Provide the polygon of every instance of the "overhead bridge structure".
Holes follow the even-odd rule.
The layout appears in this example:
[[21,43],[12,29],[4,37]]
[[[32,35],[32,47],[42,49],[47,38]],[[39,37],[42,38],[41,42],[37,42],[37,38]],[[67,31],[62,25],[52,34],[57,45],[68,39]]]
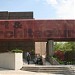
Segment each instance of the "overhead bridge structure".
[[53,55],[53,42],[56,41],[75,41],[75,20],[43,20],[27,19],[10,19],[8,20],[0,20],[0,50],[1,48],[0,52],[6,52],[4,51],[15,49],[15,48],[22,49],[24,52],[25,53],[28,51],[32,53],[39,54],[42,56],[43,54],[46,58],[46,54],[47,56],[48,57]]
[[39,41],[46,42],[47,40],[62,41],[75,41],[75,20],[41,20],[27,19],[17,19],[19,20],[15,19],[17,20],[0,20],[0,40],[28,40]]

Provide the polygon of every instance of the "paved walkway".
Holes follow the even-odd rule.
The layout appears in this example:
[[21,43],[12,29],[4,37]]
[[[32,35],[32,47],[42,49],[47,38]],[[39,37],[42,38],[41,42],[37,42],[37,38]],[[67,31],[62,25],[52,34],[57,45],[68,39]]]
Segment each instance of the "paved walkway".
[[62,74],[53,74],[45,73],[41,73],[31,72],[18,70],[17,71],[13,70],[9,70],[1,68],[0,69],[0,75],[40,75],[38,74],[43,75],[64,75]]
[[[51,74],[51,73],[36,73],[36,72],[22,71],[22,70],[8,70],[8,69],[3,69],[3,68],[0,68],[0,75],[64,75],[64,74]],[[39,66],[34,64],[29,64],[29,65],[27,65],[27,63],[24,63],[24,66]],[[45,66],[53,66],[53,65],[51,65],[47,61]],[[68,66],[68,67],[71,67],[71,66]],[[62,65],[63,68],[63,65]],[[73,66],[75,68],[74,66]],[[54,65],[55,66],[55,65]],[[59,65],[60,66],[60,65]]]
[[[44,73],[39,73],[26,71],[18,70],[11,70],[0,68],[0,75],[40,75],[38,74],[43,75],[63,75],[61,74],[56,74]],[[29,63],[32,63],[28,65],[26,61],[24,61],[24,66],[39,66],[34,64],[33,65],[32,61]],[[47,61],[46,64],[46,65],[50,65]]]
[[[28,72],[28,71],[22,71],[22,70],[8,70],[8,69],[3,69],[3,68],[0,68],[0,75],[39,75],[40,74],[40,75],[56,75],[56,74],[48,74],[48,73],[36,73],[36,72]],[[27,63],[25,60],[23,65],[25,65],[25,66],[36,66],[35,64],[33,64],[32,60],[29,65]],[[50,63],[46,62],[46,65],[50,65]],[[38,66],[38,65],[37,66]]]
[[[63,74],[57,74],[45,73],[41,73],[31,72],[19,70],[11,70],[0,68],[0,75],[65,75]],[[72,66],[68,65],[67,66],[67,67],[75,69],[75,66],[74,66],[70,65]],[[27,65],[30,66],[34,66],[32,65]],[[59,66],[60,66],[60,65],[59,64]],[[63,68],[63,65],[62,66]]]

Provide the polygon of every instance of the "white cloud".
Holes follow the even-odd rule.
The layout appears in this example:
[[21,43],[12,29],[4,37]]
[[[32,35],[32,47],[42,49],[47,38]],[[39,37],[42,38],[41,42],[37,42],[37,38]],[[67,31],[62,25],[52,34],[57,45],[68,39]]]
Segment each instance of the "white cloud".
[[46,0],[48,4],[54,5],[58,3],[57,2],[56,0]]
[[75,1],[73,0],[45,0],[46,2],[47,3],[51,5],[55,10],[56,14],[58,17],[59,18],[60,18],[63,19],[61,18],[66,19],[75,19],[75,14],[74,16],[75,12]]

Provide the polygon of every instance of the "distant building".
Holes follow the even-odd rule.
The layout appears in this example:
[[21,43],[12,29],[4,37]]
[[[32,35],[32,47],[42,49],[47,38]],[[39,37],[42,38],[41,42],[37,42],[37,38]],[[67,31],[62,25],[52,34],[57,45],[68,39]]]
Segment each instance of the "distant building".
[[2,11],[4,12],[0,12],[0,20],[5,19],[3,20],[8,19],[33,19],[33,12],[14,12]]

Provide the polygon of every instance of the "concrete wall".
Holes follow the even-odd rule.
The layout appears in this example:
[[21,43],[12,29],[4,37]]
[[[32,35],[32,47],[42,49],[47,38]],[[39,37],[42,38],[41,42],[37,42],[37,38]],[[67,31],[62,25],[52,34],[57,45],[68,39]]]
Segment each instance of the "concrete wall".
[[17,70],[22,68],[23,64],[23,62],[22,53],[0,53],[0,67],[4,68]]
[[3,20],[8,19],[8,11],[0,11],[0,20]]
[[46,56],[46,42],[35,42],[35,54],[40,54],[42,57],[42,55]]
[[49,57],[49,62],[53,65],[60,65],[60,64],[55,58]]
[[16,69],[21,69],[23,66],[23,57],[22,53],[15,53],[15,69],[18,70]]
[[4,11],[0,11],[0,20],[5,19],[3,20],[10,19],[33,19],[33,12],[12,12]]
[[8,15],[9,19],[33,19],[33,12],[9,12],[9,17]]

